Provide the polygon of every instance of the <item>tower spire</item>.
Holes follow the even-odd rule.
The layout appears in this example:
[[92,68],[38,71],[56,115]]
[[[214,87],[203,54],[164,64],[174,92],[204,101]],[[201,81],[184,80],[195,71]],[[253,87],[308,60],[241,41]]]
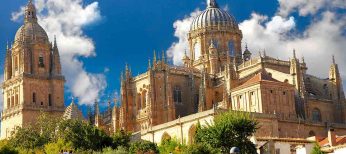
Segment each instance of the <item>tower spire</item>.
[[54,47],[57,47],[56,35],[54,35]]
[[155,64],[157,59],[156,55],[156,51],[154,49],[153,58],[153,62],[155,66]]
[[216,1],[217,0],[207,0],[208,8],[217,8],[218,6],[218,5]]
[[293,58],[296,59],[296,51],[297,50],[293,49]]

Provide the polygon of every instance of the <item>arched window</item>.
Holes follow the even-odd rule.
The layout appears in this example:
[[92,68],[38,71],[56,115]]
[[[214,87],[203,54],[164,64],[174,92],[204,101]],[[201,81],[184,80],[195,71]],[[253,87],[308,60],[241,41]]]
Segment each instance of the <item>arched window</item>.
[[137,96],[137,104],[138,110],[142,109],[142,107],[141,104],[142,106],[141,99],[141,94],[138,93]]
[[10,98],[7,98],[7,108],[10,108]]
[[16,107],[19,103],[19,97],[17,93],[15,96],[15,105]]
[[233,41],[229,41],[228,45],[230,54],[230,56],[234,56],[235,51],[234,42]]
[[200,58],[201,54],[201,44],[199,43],[195,43],[194,46],[194,56],[195,60],[198,60]]
[[51,106],[52,106],[52,101],[51,94],[49,94],[48,97],[48,105]]
[[322,121],[321,114],[320,110],[318,108],[314,108],[316,109],[313,109],[312,114],[312,121],[317,122],[321,122]]
[[39,67],[44,67],[44,61],[43,56],[44,55],[40,54],[39,59]]
[[182,96],[180,87],[176,86],[175,85],[173,92],[173,101],[176,103],[182,103]]
[[316,136],[315,132],[311,130],[309,133],[309,137]]
[[285,78],[284,83],[288,83],[288,79],[286,79]]
[[147,97],[146,99],[147,93],[148,92],[144,90],[142,93],[141,98],[141,104],[142,102],[141,106],[142,108],[146,108],[146,105],[147,101],[146,103]]

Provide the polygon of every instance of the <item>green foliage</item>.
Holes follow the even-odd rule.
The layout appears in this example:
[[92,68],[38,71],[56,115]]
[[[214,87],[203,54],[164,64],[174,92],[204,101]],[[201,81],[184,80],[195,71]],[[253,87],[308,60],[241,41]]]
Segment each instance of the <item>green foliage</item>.
[[193,144],[186,147],[186,149],[181,153],[186,154],[221,154],[221,153],[220,149],[214,148],[213,149],[210,145],[197,143],[198,144]]
[[77,120],[68,120],[61,122],[58,128],[58,138],[61,138],[66,144],[66,142],[70,142],[73,148],[78,149],[85,150],[89,149],[94,150],[96,151],[101,150],[105,147],[108,147],[112,145],[112,139],[103,131],[87,123]]
[[176,140],[178,139],[165,139],[167,140],[163,140],[158,148],[159,148],[159,152],[164,154],[168,153],[167,154],[172,152],[174,154],[178,154],[182,152],[186,147],[186,146],[181,144]]
[[49,154],[52,153],[58,153],[62,151],[73,151],[72,144],[71,142],[64,142],[64,140],[60,139],[59,138],[56,142],[52,142],[45,145],[44,147],[44,151]]
[[257,129],[257,121],[250,117],[249,113],[229,111],[218,115],[215,117],[213,125],[209,124],[203,128],[198,124],[195,139],[197,143],[209,145],[215,149],[220,148],[222,152],[229,152],[230,148],[235,146],[240,148],[242,153],[250,154],[252,153],[256,153],[256,149],[254,144],[248,139]]
[[149,153],[154,154],[159,153],[159,152],[158,148],[156,144],[149,141],[145,141],[141,140],[142,141],[137,141],[133,143],[131,143],[129,150],[130,153],[137,154]]
[[311,154],[324,154],[326,153],[322,151],[320,146],[316,143],[315,144],[311,152]]
[[12,147],[8,144],[8,140],[0,140],[0,154],[18,154],[18,151]]
[[130,140],[131,134],[132,133],[128,133],[122,130],[121,131],[117,131],[112,137],[112,147],[115,149],[120,146],[125,147],[129,147]]
[[120,146],[115,150],[110,147],[105,148],[101,151],[103,152],[96,152],[93,154],[102,154],[100,153],[105,154],[126,154],[130,153],[128,152],[126,147]]
[[21,150],[19,151],[30,153],[30,151],[37,152],[37,149],[42,150],[44,145],[51,141],[54,138],[55,134],[55,129],[57,126],[60,120],[60,118],[42,113],[41,113],[37,119],[37,123],[34,125],[29,125],[25,127],[18,127],[12,132],[11,137],[9,140],[9,144],[13,147],[14,147]]
[[45,143],[45,139],[42,137],[38,131],[29,126],[30,127],[17,127],[15,130],[15,134],[13,131],[12,136],[9,141],[9,142],[11,146],[21,149],[26,150],[34,149],[38,147],[42,147]]

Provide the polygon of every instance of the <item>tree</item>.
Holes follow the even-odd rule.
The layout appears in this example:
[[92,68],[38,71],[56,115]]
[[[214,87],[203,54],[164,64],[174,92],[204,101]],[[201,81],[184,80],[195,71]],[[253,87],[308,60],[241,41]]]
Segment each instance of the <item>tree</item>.
[[256,153],[256,148],[254,144],[248,138],[253,135],[257,129],[258,122],[251,117],[250,114],[244,112],[228,111],[216,116],[214,119],[214,124],[207,124],[207,126],[202,126],[198,125],[197,127],[195,139],[197,143],[209,145],[215,149],[220,148],[222,152],[229,152],[230,148],[235,146],[240,148],[242,153],[250,154],[252,153]]
[[145,141],[141,140],[142,141],[137,141],[131,144],[129,149],[130,153],[135,154],[145,154],[143,153],[150,154],[154,154],[159,153],[159,152],[158,148],[156,144],[149,141]]
[[116,149],[120,146],[125,147],[129,147],[130,140],[131,134],[131,133],[126,132],[123,130],[119,130],[121,131],[117,131],[112,137],[112,146],[115,150]]
[[88,149],[97,151],[101,150],[106,147],[108,147],[112,145],[112,139],[103,131],[99,129],[94,126],[82,121],[78,120],[67,120],[61,122],[58,128],[58,133],[57,137],[62,139],[65,143],[70,142],[73,148],[83,150],[88,150]]
[[311,152],[311,154],[324,154],[326,153],[322,151],[320,146],[316,143],[315,144]]
[[14,132],[13,131],[11,137],[9,140],[10,145],[17,148],[29,151],[29,150],[41,147],[45,144],[45,140],[40,134],[37,130],[34,129],[30,126],[26,127],[17,127]]

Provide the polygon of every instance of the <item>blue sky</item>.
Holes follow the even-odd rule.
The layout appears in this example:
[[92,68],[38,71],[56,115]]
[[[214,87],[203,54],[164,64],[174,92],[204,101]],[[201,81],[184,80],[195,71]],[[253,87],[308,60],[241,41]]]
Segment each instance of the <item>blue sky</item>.
[[[40,13],[43,27],[50,27],[48,31],[50,37],[54,35],[58,35],[58,44],[63,53],[70,62],[63,63],[63,68],[68,81],[66,85],[66,104],[69,104],[71,95],[83,100],[79,104],[89,104],[95,99],[106,100],[109,95],[113,96],[120,88],[120,72],[123,71],[126,63],[130,65],[134,75],[144,72],[147,68],[148,60],[153,54],[153,50],[174,52],[173,57],[179,52],[177,46],[172,46],[173,42],[184,47],[184,43],[178,41],[184,39],[174,34],[179,32],[179,26],[186,24],[190,14],[198,9],[204,10],[206,4],[204,0],[112,0],[108,1],[84,0],[59,0],[59,2],[52,0],[34,0],[35,4],[42,9]],[[343,61],[346,57],[345,50],[340,50],[346,48],[345,35],[345,4],[340,0],[333,2],[323,1],[309,3],[304,0],[293,2],[286,0],[217,0],[220,7],[229,11],[237,20],[244,33],[243,41],[248,43],[250,48],[256,54],[260,50],[266,49],[267,53],[282,59],[288,59],[293,48],[297,49],[299,57],[304,56],[309,66],[312,66],[311,73],[326,79],[332,54],[337,55],[337,61]],[[15,19],[14,15],[20,11],[20,7],[26,4],[28,0],[1,0],[0,5],[1,14],[0,18],[0,59],[3,59],[7,41],[13,41],[15,33],[22,23],[22,17]],[[69,28],[58,30],[49,26],[54,21],[61,21],[63,17],[51,14],[58,13],[68,12],[65,19],[74,20],[81,19],[80,23],[71,24],[70,27],[80,27],[72,34],[68,34]],[[76,37],[87,44],[86,46],[75,44],[66,44],[66,40]],[[73,6],[80,7],[79,11],[72,11],[67,8]],[[342,62],[339,67],[346,68],[346,62]],[[327,42],[316,46],[311,44],[319,42]],[[318,29],[326,29],[326,33],[318,32]],[[178,27],[172,25],[180,20],[183,24],[177,23]],[[60,12],[53,9],[57,8],[61,9]],[[0,60],[1,66],[3,66],[3,60]],[[170,60],[171,64],[178,62]],[[317,63],[323,67],[316,67]],[[322,50],[316,53],[316,49]],[[319,60],[324,61],[322,65]],[[342,19],[343,21],[334,22]],[[329,35],[333,37],[324,37]]]

